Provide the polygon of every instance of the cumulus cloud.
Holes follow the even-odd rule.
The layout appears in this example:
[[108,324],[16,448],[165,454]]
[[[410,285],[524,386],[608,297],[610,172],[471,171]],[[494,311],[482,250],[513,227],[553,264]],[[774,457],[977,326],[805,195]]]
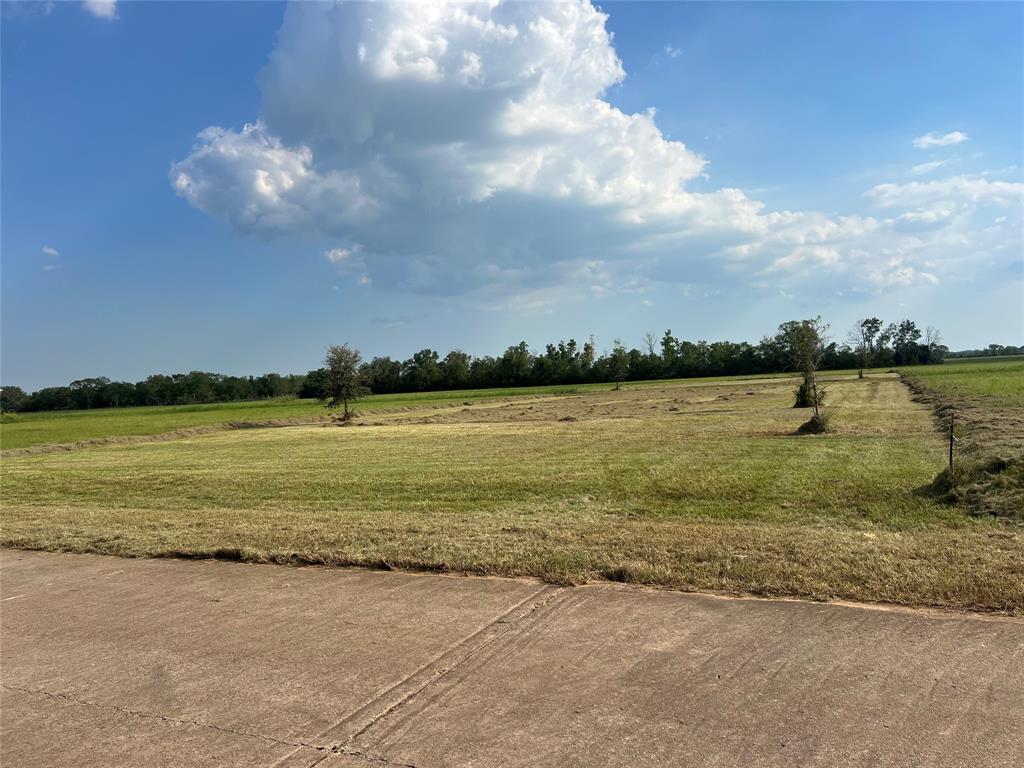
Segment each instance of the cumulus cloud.
[[967,134],[959,131],[954,131],[942,135],[932,132],[914,138],[912,143],[915,148],[924,149],[954,145],[967,141],[969,138]]
[[368,213],[375,203],[363,191],[360,176],[352,170],[336,170],[320,173],[313,166],[312,152],[307,146],[285,147],[278,138],[269,134],[262,123],[246,124],[240,132],[211,127],[201,132],[191,154],[172,170],[172,183],[177,193],[204,212],[225,217],[239,230],[268,234],[314,228],[340,231]]
[[[494,307],[513,294],[522,307],[554,299],[565,286],[595,297],[639,291],[651,283],[702,284],[767,276],[777,280],[836,274],[874,288],[926,280],[936,269],[918,262],[928,253],[966,250],[942,228],[955,228],[962,240],[972,225],[959,215],[912,220],[898,218],[949,199],[983,199],[995,205],[1020,205],[1010,182],[947,180],[947,188],[880,184],[864,198],[889,214],[884,218],[770,210],[737,188],[705,191],[708,162],[682,142],[667,139],[657,125],[654,109],[630,114],[611,105],[605,93],[626,77],[601,12],[588,2],[577,2],[295,3],[288,7],[275,49],[260,76],[262,115],[239,130],[213,126],[200,132],[190,154],[170,169],[171,186],[193,207],[228,221],[239,233],[263,236],[316,234],[336,244],[324,256],[336,268],[368,283],[427,293],[474,293]],[[928,139],[934,147],[967,139],[957,132]]]
[[55,247],[48,245],[42,245],[41,252],[45,255],[51,257],[59,257],[60,255],[59,251]]
[[113,20],[117,18],[117,0],[84,0],[83,5],[84,10],[100,19]]

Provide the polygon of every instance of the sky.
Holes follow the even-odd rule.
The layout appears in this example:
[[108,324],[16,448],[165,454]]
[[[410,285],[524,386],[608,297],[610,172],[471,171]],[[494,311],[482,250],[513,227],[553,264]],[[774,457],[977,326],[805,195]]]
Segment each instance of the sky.
[[319,365],[326,345],[348,341],[365,354],[405,358],[423,347],[492,355],[523,339],[537,349],[559,339],[595,337],[599,350],[671,329],[677,338],[755,342],[785,320],[822,315],[840,342],[857,318],[873,316],[937,327],[951,349],[1024,342],[1024,3],[451,3],[93,2],[2,3],[0,278],[0,377],[29,390],[94,375],[135,381],[152,373],[203,370],[234,374],[303,372]]

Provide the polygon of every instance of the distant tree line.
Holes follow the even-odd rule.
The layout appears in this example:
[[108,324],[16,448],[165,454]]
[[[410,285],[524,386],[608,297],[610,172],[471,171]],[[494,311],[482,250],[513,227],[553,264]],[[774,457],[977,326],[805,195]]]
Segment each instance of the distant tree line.
[[979,349],[965,350],[947,353],[945,357],[954,358],[985,357],[995,357],[1024,355],[1024,346],[1005,346],[997,344],[991,344],[983,349]]
[[[592,337],[581,344],[574,339],[546,345],[543,351],[532,351],[525,341],[509,347],[499,356],[475,357],[456,349],[443,356],[433,349],[423,349],[404,361],[379,356],[359,365],[360,386],[375,394],[603,382],[619,384],[623,381],[756,374],[795,370],[783,333],[787,323],[774,335],[765,337],[757,344],[724,341],[714,342],[681,340],[667,330],[660,339],[648,333],[640,348],[628,349],[616,340],[611,349],[599,355]],[[327,368],[319,368],[302,375],[265,374],[254,378],[195,371],[185,374],[153,375],[137,383],[111,381],[104,377],[80,379],[64,387],[48,387],[29,394],[18,387],[2,387],[0,407],[4,411],[40,411],[152,405],[177,405],[252,400],[289,396],[306,398],[323,397],[329,385]],[[932,328],[923,333],[912,320],[885,326],[876,317],[858,322],[856,340],[823,343],[818,369],[829,370],[940,362],[949,352]]]
[[152,375],[137,383],[113,381],[105,377],[85,378],[71,382],[68,386],[43,388],[29,395],[17,386],[4,386],[0,395],[0,405],[3,411],[42,411],[154,405],[175,405],[254,400],[288,396],[301,396],[301,389],[307,377],[303,375],[284,375],[270,373],[255,377],[228,376],[220,374],[194,371],[186,374]]

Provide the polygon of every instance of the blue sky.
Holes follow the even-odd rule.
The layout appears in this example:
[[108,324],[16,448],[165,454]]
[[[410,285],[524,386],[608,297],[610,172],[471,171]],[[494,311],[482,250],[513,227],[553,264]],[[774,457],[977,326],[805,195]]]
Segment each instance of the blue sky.
[[248,3],[4,4],[2,31],[2,374],[4,383],[33,388],[96,375],[135,380],[155,371],[298,372],[317,366],[326,344],[349,341],[369,355],[404,357],[425,346],[490,355],[523,338],[536,347],[563,337],[638,345],[647,331],[691,338],[756,340],[786,319],[823,314],[840,340],[856,317],[871,315],[937,326],[952,348],[1022,342],[1022,197],[1024,193],[1024,4],[617,3],[581,4],[442,7]]

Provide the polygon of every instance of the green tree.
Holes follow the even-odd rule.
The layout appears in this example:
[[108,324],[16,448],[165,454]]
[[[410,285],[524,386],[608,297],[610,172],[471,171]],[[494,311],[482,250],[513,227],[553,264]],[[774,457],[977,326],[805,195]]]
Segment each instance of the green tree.
[[323,399],[323,389],[327,374],[326,368],[317,368],[319,369],[310,370],[306,375],[297,395],[300,398],[308,398]]
[[896,327],[894,335],[894,342],[895,362],[900,365],[915,364],[919,362],[919,347],[918,342],[921,337],[921,332],[913,321],[905,319]]
[[621,390],[621,385],[628,375],[630,359],[629,353],[619,340],[617,338],[614,342],[612,351],[608,357],[608,375],[615,384],[614,390]]
[[439,363],[440,377],[443,388],[448,389],[463,389],[469,384],[471,357],[466,353],[457,349],[449,352],[443,360]]
[[820,406],[824,392],[819,389],[816,382],[816,371],[825,353],[828,342],[826,334],[828,327],[819,316],[813,319],[786,322],[780,325],[778,336],[780,344],[787,352],[791,366],[802,374],[803,382],[796,392],[795,407],[813,407],[815,420],[821,421]]
[[3,386],[0,390],[0,411],[5,412],[13,412],[20,411],[25,405],[28,396],[23,389],[17,386]]
[[361,375],[364,382],[374,394],[391,393],[402,391],[402,363],[389,357],[375,357],[368,363],[364,363],[361,367]]
[[412,357],[403,363],[401,378],[403,387],[407,387],[407,391],[428,391],[438,388],[441,378],[441,373],[439,363],[439,354],[434,350],[427,348],[414,353]]
[[88,409],[97,405],[97,399],[102,388],[110,383],[109,379],[105,377],[95,377],[82,379],[71,382],[70,387],[74,395],[75,406],[81,409]]
[[344,408],[343,419],[350,419],[349,403],[368,394],[369,390],[363,385],[359,372],[361,353],[347,344],[328,347],[325,362],[326,374],[324,378],[322,399],[327,401],[326,405],[327,409],[335,409],[340,405]]
[[519,344],[508,347],[498,362],[499,373],[503,386],[524,386],[530,383],[530,376],[533,369],[533,356],[526,342],[522,340]]

